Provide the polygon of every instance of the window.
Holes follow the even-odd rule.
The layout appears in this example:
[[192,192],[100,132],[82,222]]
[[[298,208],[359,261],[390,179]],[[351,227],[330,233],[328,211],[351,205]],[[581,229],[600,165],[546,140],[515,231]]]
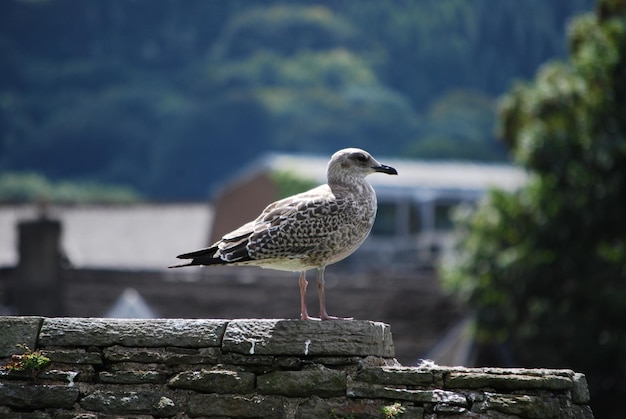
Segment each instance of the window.
[[437,202],[435,205],[435,230],[440,231],[447,231],[453,229],[452,214],[452,210],[460,203],[451,201],[445,201],[443,202]]
[[414,235],[419,234],[421,229],[421,212],[418,203],[410,202],[409,205],[409,234]]

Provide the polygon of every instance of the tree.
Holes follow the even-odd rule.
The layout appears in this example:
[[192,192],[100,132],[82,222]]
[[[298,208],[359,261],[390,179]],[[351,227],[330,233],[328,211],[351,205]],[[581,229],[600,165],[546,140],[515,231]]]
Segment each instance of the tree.
[[348,21],[322,6],[298,6],[274,5],[268,7],[248,9],[234,16],[225,27],[212,50],[209,75],[212,84],[221,87],[230,94],[242,95],[260,105],[267,116],[270,134],[265,144],[274,149],[319,152],[333,152],[338,148],[357,144],[373,153],[389,152],[390,144],[400,144],[416,136],[415,112],[408,97],[381,84],[372,63],[368,58],[359,32]]
[[428,158],[490,160],[504,160],[507,155],[506,147],[491,134],[494,130],[496,114],[495,109],[495,100],[479,92],[473,91],[451,91],[433,103],[427,115],[420,120],[419,132],[420,140],[415,142],[407,151],[407,155],[419,158]]
[[571,56],[568,62],[555,62],[542,67],[533,83],[516,85],[500,104],[500,133],[512,149],[516,160],[530,171],[532,177],[527,186],[515,193],[493,191],[474,213],[465,217],[462,224],[467,233],[459,242],[459,254],[443,271],[444,281],[459,294],[467,298],[476,311],[477,339],[483,343],[506,343],[518,365],[572,368],[584,372],[589,379],[594,411],[599,418],[620,412],[610,403],[620,403],[626,392],[623,379],[626,374],[626,225],[624,218],[626,203],[626,0],[602,0],[597,6],[596,13],[579,17],[571,25],[569,35]]
[[141,196],[130,188],[123,186],[84,181],[80,182],[51,182],[39,174],[26,172],[6,172],[0,175],[0,203],[48,202],[68,204],[94,203],[121,204],[136,203],[142,200]]
[[226,1],[113,0],[47,1],[0,0],[0,172],[35,171],[54,181],[90,179],[97,182],[129,185],[151,199],[205,199],[211,183],[219,183],[260,152],[271,150],[331,153],[344,146],[359,146],[377,154],[492,160],[505,158],[493,137],[494,99],[514,77],[529,78],[539,63],[566,52],[560,34],[564,22],[575,12],[589,9],[593,0],[504,0],[500,1],[410,0],[400,2],[309,0],[270,2],[266,0]]

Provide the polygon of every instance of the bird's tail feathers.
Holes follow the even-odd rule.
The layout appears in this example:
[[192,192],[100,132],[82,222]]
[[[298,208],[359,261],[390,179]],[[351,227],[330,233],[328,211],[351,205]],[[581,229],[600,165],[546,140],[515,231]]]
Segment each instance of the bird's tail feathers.
[[206,248],[191,252],[183,254],[177,256],[178,259],[192,259],[183,263],[170,266],[167,268],[176,268],[189,266],[202,265],[210,265],[223,264],[223,261],[218,257],[214,257],[217,250],[217,246],[211,246],[213,247]]

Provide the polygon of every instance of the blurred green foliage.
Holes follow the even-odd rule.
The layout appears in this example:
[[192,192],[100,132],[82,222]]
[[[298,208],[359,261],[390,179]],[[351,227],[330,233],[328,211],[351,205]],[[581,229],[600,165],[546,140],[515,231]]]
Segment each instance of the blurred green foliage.
[[279,198],[285,198],[301,192],[306,191],[315,187],[318,186],[318,182],[314,180],[302,178],[301,176],[288,171],[272,171],[270,175],[276,187],[277,185]]
[[523,366],[566,367],[586,373],[592,392],[592,406],[597,417],[621,417],[619,406],[626,394],[624,379],[626,375],[626,277],[626,225],[624,218],[626,203],[626,2],[622,0],[602,0],[595,13],[577,17],[569,31],[571,58],[566,62],[553,62],[543,66],[532,83],[516,85],[503,99],[500,110],[500,128],[502,135],[514,151],[515,159],[534,175],[528,186],[513,194],[494,190],[478,210],[464,219],[462,225],[467,232],[460,244],[460,252],[453,264],[444,268],[444,278],[449,286],[467,299],[476,310],[478,339],[484,343],[505,343],[512,349],[515,360]]
[[136,192],[129,188],[123,186],[105,185],[92,182],[65,181],[51,182],[44,177],[36,173],[17,173],[9,172],[0,175],[0,202],[7,203],[18,203],[38,201],[69,204],[92,203],[133,203],[138,202],[142,199]]
[[212,187],[264,151],[306,151],[329,154],[345,146],[363,147],[378,155],[497,160],[507,159],[507,152],[494,136],[495,100],[515,78],[530,78],[541,62],[566,53],[561,33],[569,16],[591,8],[593,0],[509,0],[491,1],[425,0],[386,2],[375,0],[346,1],[314,0],[283,1],[125,0],[8,0],[0,2],[0,172],[36,171],[53,180],[82,180],[129,185],[151,199],[204,199]]

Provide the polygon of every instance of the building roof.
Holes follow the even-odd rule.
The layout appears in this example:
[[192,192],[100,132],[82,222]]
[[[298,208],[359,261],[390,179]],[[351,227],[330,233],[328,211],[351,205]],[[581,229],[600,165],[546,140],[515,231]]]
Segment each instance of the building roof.
[[146,301],[136,289],[129,287],[123,291],[112,306],[103,317],[114,318],[134,318],[149,319],[158,317]]
[[[428,200],[438,195],[452,194],[476,199],[489,189],[496,188],[511,191],[517,190],[527,182],[530,176],[523,168],[512,164],[500,163],[445,160],[418,160],[375,156],[377,160],[398,169],[398,176],[371,175],[367,180],[373,185],[380,199],[385,196],[412,195],[421,200]],[[330,156],[317,154],[269,152],[244,167],[225,181],[212,185],[213,197],[218,197],[226,191],[246,182],[255,177],[261,172],[288,172],[303,179],[309,179],[318,184],[326,183],[326,170]]]
[[[494,187],[510,191],[519,188],[527,181],[528,175],[524,170],[512,164],[455,161],[417,160],[379,157],[375,156],[377,160],[384,164],[390,165],[398,170],[398,176],[373,176],[367,177],[371,184],[378,189],[383,188],[410,188],[482,191]],[[330,156],[298,154],[270,153],[263,157],[256,165],[256,170],[260,168],[281,171],[287,171],[304,178],[309,178],[320,183],[326,183],[326,167]]]
[[[151,204],[91,206],[51,206],[46,213],[48,217],[62,221],[62,246],[71,264],[77,267],[90,267],[138,270],[159,270],[164,269],[176,261],[175,256],[186,251],[206,246],[211,223],[212,211],[209,205],[201,203],[189,204]],[[15,266],[18,262],[18,249],[17,226],[20,221],[33,219],[39,216],[37,205],[0,206],[0,266]]]

